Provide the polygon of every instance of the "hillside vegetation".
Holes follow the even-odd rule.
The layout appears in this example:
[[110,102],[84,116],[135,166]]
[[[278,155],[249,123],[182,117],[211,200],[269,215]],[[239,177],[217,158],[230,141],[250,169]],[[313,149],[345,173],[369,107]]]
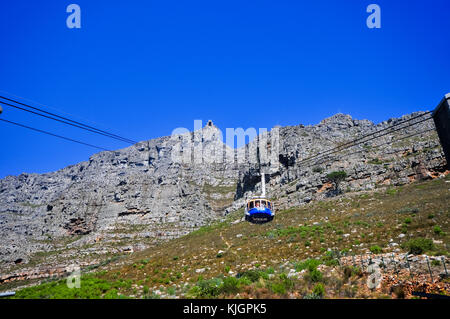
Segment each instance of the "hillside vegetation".
[[[450,177],[446,177],[400,187],[380,188],[372,192],[347,193],[341,196],[278,212],[273,222],[262,225],[254,225],[241,221],[242,210],[231,214],[224,221],[203,227],[183,237],[167,242],[99,267],[96,272],[82,274],[80,289],[68,289],[65,279],[42,283],[36,286],[25,288],[17,292],[15,298],[366,298],[398,298],[411,297],[411,291],[416,290],[444,294],[449,294],[450,282],[444,275],[439,276],[444,270],[441,257],[449,257]],[[395,272],[385,265],[387,256],[401,260],[406,254],[428,254],[433,276],[432,281],[425,263],[420,268],[420,257],[409,256],[413,266],[412,275],[399,261]],[[384,256],[381,266],[382,278],[380,287],[370,290],[367,285],[369,260],[375,260]]]

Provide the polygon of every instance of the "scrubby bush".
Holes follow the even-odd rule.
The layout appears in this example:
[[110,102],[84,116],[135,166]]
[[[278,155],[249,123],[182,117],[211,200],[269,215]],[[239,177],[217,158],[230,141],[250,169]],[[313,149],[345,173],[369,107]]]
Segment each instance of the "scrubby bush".
[[319,270],[315,269],[311,271],[310,270],[309,276],[312,282],[318,282],[322,280],[323,279],[323,275]]
[[308,259],[303,262],[295,264],[295,269],[296,271],[300,271],[304,269],[311,271],[317,268],[317,266],[321,264],[321,261],[317,259]]
[[313,172],[316,173],[321,173],[323,172],[323,168],[319,166],[317,166],[313,168]]
[[286,289],[284,285],[280,282],[273,282],[270,287],[273,293],[274,292],[275,294],[284,295],[286,293]]
[[173,296],[176,294],[176,290],[175,287],[168,287],[166,291],[168,295]]
[[335,171],[330,173],[326,176],[329,181],[334,184],[334,189],[338,192],[340,192],[339,184],[347,177],[347,173],[344,171]]
[[442,229],[438,226],[436,226],[438,225],[434,226],[433,230],[435,234],[440,235],[444,234],[443,233]]
[[287,291],[292,289],[294,286],[294,282],[289,278],[288,278],[286,274],[282,273],[283,274],[280,274],[278,278],[273,281],[270,286],[270,289],[276,294],[282,295],[286,294]]
[[212,278],[214,279],[206,280],[199,280],[195,286],[190,289],[188,293],[188,297],[201,298],[209,298],[218,296],[221,292],[221,288],[222,282],[223,281],[218,278]]
[[324,285],[321,283],[319,283],[315,285],[313,291],[314,294],[319,296],[323,296],[325,292]]
[[432,240],[431,239],[423,238],[417,238],[409,241],[403,244],[402,246],[404,249],[408,249],[409,252],[413,254],[421,254],[427,251],[433,250],[435,248]]
[[239,279],[234,277],[228,277],[223,280],[223,284],[221,288],[221,290],[223,293],[230,294],[234,294],[238,293],[240,289],[239,284]]
[[379,254],[382,253],[382,248],[380,246],[376,245],[370,247],[370,251],[375,254]]
[[149,260],[150,259],[143,259],[139,262],[142,262],[140,263],[144,265],[148,264]]
[[398,192],[397,189],[393,188],[389,188],[386,190],[386,194],[390,195],[394,195]]
[[268,279],[268,276],[266,272],[259,270],[250,270],[246,271],[241,274],[240,273],[240,277],[244,277],[248,278],[251,282],[255,282],[261,278]]
[[91,299],[102,298],[118,298],[118,288],[127,287],[127,281],[120,281],[112,282],[95,277],[95,275],[85,275],[81,277],[81,280],[80,288],[71,289],[68,287],[65,279],[42,284],[35,286],[25,288],[16,292],[14,298],[25,299],[31,298],[32,299]]

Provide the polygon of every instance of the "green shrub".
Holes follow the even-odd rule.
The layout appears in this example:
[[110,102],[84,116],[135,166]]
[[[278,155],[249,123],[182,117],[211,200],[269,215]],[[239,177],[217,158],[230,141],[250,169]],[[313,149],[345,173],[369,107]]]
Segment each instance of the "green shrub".
[[313,291],[314,294],[319,296],[323,296],[325,291],[324,287],[322,283],[319,283],[315,285]]
[[323,275],[319,270],[315,269],[312,271],[310,271],[310,277],[311,281],[315,282],[319,282],[323,279]]
[[252,281],[247,277],[242,277],[238,279],[240,280],[239,281],[238,286],[239,288],[251,285],[252,283]]
[[326,261],[325,260],[325,265],[328,266],[338,266],[339,264],[338,260],[336,259],[330,259]]
[[167,287],[167,291],[166,289],[168,295],[173,296],[176,294],[176,289],[173,287],[169,287],[168,289]]
[[375,254],[379,254],[382,253],[382,248],[377,245],[372,246],[370,247],[370,251]]
[[394,188],[389,188],[386,190],[386,194],[391,195],[395,195],[398,191]]
[[260,270],[249,270],[244,272],[239,276],[248,278],[251,282],[255,282],[261,278],[261,277],[267,279],[268,277],[266,273]]
[[274,282],[273,284],[272,282],[270,289],[271,287],[272,292],[276,294],[283,295],[286,293],[286,289],[284,285],[280,282]]
[[323,172],[323,168],[319,166],[317,166],[313,168],[313,172],[317,173],[321,173]]
[[121,287],[125,287],[127,282],[120,281],[112,282],[98,278],[93,275],[85,275],[81,277],[80,288],[75,288],[71,289],[68,287],[65,279],[42,284],[35,286],[22,289],[16,292],[16,295],[12,298],[25,299],[86,299],[109,298],[118,298],[117,294],[118,292],[117,288]]
[[410,224],[412,221],[412,219],[408,217],[409,218],[405,218],[404,223],[406,224]]
[[433,230],[435,234],[440,235],[444,234],[443,233],[442,229],[438,226],[436,226],[438,225],[434,226]]
[[332,183],[334,184],[335,190],[339,191],[339,184],[347,177],[347,173],[344,171],[335,171],[326,175],[327,179]]
[[199,280],[196,285],[191,288],[188,292],[188,297],[201,298],[210,298],[215,297],[219,295],[221,291],[222,280],[218,278],[212,278],[214,279],[206,280]]
[[296,272],[297,271],[300,271],[304,269],[309,269],[307,270],[311,271],[317,268],[317,266],[321,264],[321,261],[317,259],[308,259],[303,262],[294,264]]
[[406,224],[402,224],[401,228],[401,232],[404,234],[406,234],[408,230],[408,225]]
[[286,292],[294,287],[294,282],[289,278],[288,278],[286,274],[282,273],[283,274],[280,274],[278,278],[273,281],[270,286],[270,288],[273,292],[277,294],[282,295],[286,294]]
[[223,281],[223,283],[221,287],[221,292],[228,294],[234,294],[238,293],[240,289],[239,284],[239,279],[238,279],[234,277],[226,277]]
[[103,298],[106,299],[118,299],[121,297],[118,294],[118,290],[116,289],[112,289],[110,290],[104,294]]
[[433,242],[431,239],[423,238],[417,238],[409,241],[403,244],[402,247],[409,250],[409,253],[416,254],[421,254],[427,251],[429,251],[435,249]]

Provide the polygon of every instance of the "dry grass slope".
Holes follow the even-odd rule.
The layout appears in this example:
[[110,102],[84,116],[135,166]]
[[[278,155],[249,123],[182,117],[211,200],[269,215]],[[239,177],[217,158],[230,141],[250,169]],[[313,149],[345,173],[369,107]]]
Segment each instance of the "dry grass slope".
[[[204,227],[183,237],[160,244],[153,248],[132,254],[126,259],[105,266],[101,272],[88,275],[88,282],[92,285],[93,277],[103,284],[107,281],[114,291],[106,290],[94,296],[101,297],[120,297],[171,298],[177,297],[286,298],[386,298],[411,296],[400,293],[391,286],[383,286],[379,289],[371,290],[366,287],[367,273],[357,267],[339,265],[333,254],[356,256],[391,252],[396,254],[408,252],[407,242],[419,238],[431,239],[433,244],[424,251],[429,255],[449,256],[450,176],[400,187],[380,188],[373,192],[346,194],[342,196],[278,212],[273,222],[263,225],[255,225],[244,222],[233,223],[242,217],[242,210],[227,216],[225,221]],[[18,293],[18,297],[50,297],[52,288],[43,295],[36,294],[36,288],[28,288]],[[435,292],[448,294],[449,280],[436,278]],[[443,267],[434,261],[432,267]]]

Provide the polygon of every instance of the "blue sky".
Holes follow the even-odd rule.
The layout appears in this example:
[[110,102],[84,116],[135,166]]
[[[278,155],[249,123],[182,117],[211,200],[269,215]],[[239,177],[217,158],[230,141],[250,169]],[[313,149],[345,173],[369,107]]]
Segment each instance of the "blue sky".
[[[193,119],[212,120],[224,131],[226,127],[271,127],[278,125],[316,124],[324,118],[339,112],[347,113],[358,119],[367,119],[377,122],[415,111],[433,109],[450,87],[450,21],[448,17],[450,2],[446,0],[420,1],[356,1],[233,1],[55,1],[4,1],[0,3],[0,92],[11,97],[15,95],[44,104],[46,109],[135,140],[145,140],[170,134],[175,127],[193,128]],[[0,122],[2,140],[0,162],[0,177],[28,172],[41,173],[56,170],[89,158],[96,150]],[[5,107],[0,117],[112,149],[124,148],[127,144],[77,130],[9,108]],[[66,8],[71,2],[81,6],[81,29],[67,29],[66,24]],[[368,29],[366,25],[366,6],[376,2],[381,8],[381,29]]]

